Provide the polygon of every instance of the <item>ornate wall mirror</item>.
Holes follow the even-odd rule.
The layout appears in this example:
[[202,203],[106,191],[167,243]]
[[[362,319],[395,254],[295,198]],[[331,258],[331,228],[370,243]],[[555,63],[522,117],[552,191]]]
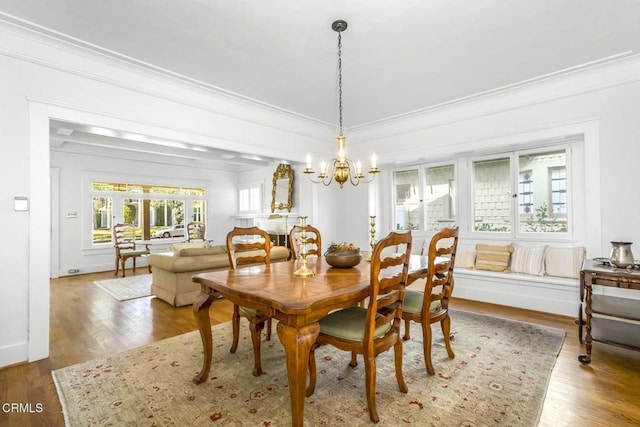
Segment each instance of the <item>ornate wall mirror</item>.
[[279,164],[273,176],[271,211],[272,213],[277,209],[291,211],[292,205],[293,174],[293,170],[289,164]]

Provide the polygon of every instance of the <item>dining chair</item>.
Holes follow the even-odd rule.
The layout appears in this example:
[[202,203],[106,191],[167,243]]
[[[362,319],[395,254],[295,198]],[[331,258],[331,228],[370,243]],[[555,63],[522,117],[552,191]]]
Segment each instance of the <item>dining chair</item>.
[[293,259],[298,259],[300,255],[300,248],[301,246],[300,235],[303,229],[305,230],[307,242],[307,255],[315,255],[319,257],[322,256],[322,251],[321,234],[318,229],[310,225],[303,227],[296,225],[290,230],[289,237],[290,247],[293,255]]
[[206,226],[203,222],[189,222],[187,225],[187,242],[205,240],[205,236]]
[[[227,234],[226,243],[230,268],[235,269],[244,265],[265,263],[268,267],[270,264],[270,256],[271,242],[267,232],[256,227],[245,228],[235,227]],[[233,339],[230,352],[235,353],[239,342],[240,324],[240,316],[247,318],[250,324],[251,337],[254,353],[254,364],[253,375],[258,377],[262,374],[260,350],[261,333],[267,323],[266,339],[270,341],[272,328],[270,315],[261,310],[234,304],[232,321]]]
[[[318,346],[329,344],[342,350],[351,352],[351,361],[348,365],[354,368],[357,364],[357,354],[362,354],[364,360],[367,403],[370,419],[375,423],[379,422],[375,401],[376,371],[376,356],[394,347],[394,355],[396,379],[401,392],[406,393],[408,390],[402,374],[402,340],[400,334],[401,319],[404,293],[407,280],[412,238],[410,231],[401,233],[393,232],[378,242],[373,249],[370,266],[370,286],[367,307],[355,306],[332,312],[319,321],[320,332],[310,351],[309,360],[309,384],[306,391],[306,396],[310,396],[315,392],[316,378],[316,370],[315,351]],[[384,250],[393,246],[404,249],[400,251],[396,249],[392,251]]]
[[[112,227],[112,234],[115,251],[115,274],[117,277],[120,266],[122,269],[122,277],[125,277],[126,273],[125,265],[127,260],[132,257],[133,261],[133,273],[135,273],[136,265],[136,258],[139,257],[149,255],[150,251],[148,245],[145,244],[145,249],[140,248],[136,245],[135,238],[135,229],[132,224],[118,223]],[[151,272],[151,266],[148,265],[149,274]]]
[[453,272],[458,240],[458,227],[455,228],[444,228],[433,236],[430,242],[427,255],[428,261],[427,275],[423,290],[406,289],[402,317],[405,322],[404,340],[410,339],[410,322],[413,321],[421,324],[423,337],[423,350],[425,363],[428,374],[435,375],[431,357],[432,332],[431,323],[440,322],[448,357],[453,359],[455,355],[451,347],[449,306],[449,302],[454,286],[454,277]]

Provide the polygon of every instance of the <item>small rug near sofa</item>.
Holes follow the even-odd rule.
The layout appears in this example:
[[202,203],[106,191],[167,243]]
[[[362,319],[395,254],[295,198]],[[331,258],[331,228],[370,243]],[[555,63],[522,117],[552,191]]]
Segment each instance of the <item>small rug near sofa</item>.
[[[216,425],[245,426],[285,426],[291,423],[288,385],[283,350],[277,338],[262,342],[262,361],[265,374],[257,378],[252,376],[252,349],[247,325],[243,323],[241,341],[236,354],[230,354],[231,324],[225,323],[213,327],[213,363],[209,380],[198,386],[190,381],[201,368],[202,346],[198,331],[164,340],[116,355],[75,365],[52,372],[62,405],[67,426],[108,425],[155,426],[193,426]],[[412,324],[412,339],[404,344],[403,373],[409,390],[407,394],[399,393],[395,379],[392,350],[377,357],[377,406],[381,426],[412,425],[457,426],[506,425],[537,426],[551,373],[564,339],[564,331],[542,326],[457,311],[452,315],[453,348],[456,353],[455,359],[448,359],[439,326],[434,328],[433,364],[437,374],[429,377],[424,366],[419,325]],[[371,426],[366,407],[364,369],[361,357],[357,368],[348,367],[350,354],[325,345],[316,352],[318,380],[315,394],[305,401],[305,426]]]
[[152,274],[146,274],[114,279],[95,281],[93,283],[115,298],[119,301],[123,301],[138,298],[149,296],[151,295]]

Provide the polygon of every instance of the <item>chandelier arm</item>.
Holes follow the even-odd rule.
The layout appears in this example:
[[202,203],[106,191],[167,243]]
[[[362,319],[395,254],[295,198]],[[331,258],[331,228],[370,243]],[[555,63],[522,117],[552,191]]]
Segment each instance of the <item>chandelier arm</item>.
[[346,162],[348,166],[349,170],[349,179],[350,183],[354,186],[357,186],[360,182],[361,179],[358,177],[357,170],[355,166],[353,161],[350,159],[346,159]]

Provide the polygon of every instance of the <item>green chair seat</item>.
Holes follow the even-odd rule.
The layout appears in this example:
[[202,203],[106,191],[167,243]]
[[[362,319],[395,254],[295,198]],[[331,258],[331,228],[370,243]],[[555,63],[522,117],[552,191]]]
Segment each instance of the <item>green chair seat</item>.
[[[364,335],[367,312],[367,309],[359,307],[352,307],[334,312],[328,315],[319,321],[321,333],[344,339],[356,341],[360,341],[364,340]],[[376,328],[374,332],[374,339],[382,336],[388,332],[391,328],[391,323],[389,322]]]
[[[404,297],[403,311],[404,313],[419,314],[421,313],[423,303],[424,293],[419,291],[407,290]],[[431,302],[430,307],[430,312],[434,312],[440,310],[441,306],[441,300],[436,300]]]

